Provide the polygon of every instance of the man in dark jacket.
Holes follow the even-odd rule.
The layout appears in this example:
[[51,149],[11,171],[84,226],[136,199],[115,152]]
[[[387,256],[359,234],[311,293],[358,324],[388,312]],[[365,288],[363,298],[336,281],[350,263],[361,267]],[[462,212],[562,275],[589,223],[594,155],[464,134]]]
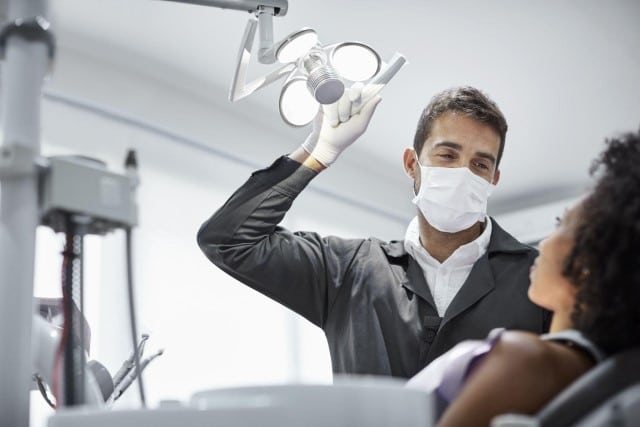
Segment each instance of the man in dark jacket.
[[413,179],[417,216],[408,227],[404,241],[383,242],[376,239],[346,239],[306,232],[291,232],[278,226],[296,197],[317,174],[333,163],[340,154],[364,132],[380,99],[376,96],[359,105],[366,96],[356,87],[317,117],[311,134],[298,150],[275,161],[269,168],[255,172],[201,228],[198,234],[198,243],[205,254],[214,264],[238,280],[295,311],[323,329],[327,338],[334,372],[410,377],[461,340],[484,338],[492,328],[502,327],[544,333],[548,327],[549,313],[527,300],[529,268],[537,254],[535,250],[520,243],[486,215],[487,199],[499,179],[499,164],[504,147],[507,124],[496,104],[478,90],[470,87],[459,87],[437,94],[424,110],[417,127],[413,149],[404,150],[404,168]]

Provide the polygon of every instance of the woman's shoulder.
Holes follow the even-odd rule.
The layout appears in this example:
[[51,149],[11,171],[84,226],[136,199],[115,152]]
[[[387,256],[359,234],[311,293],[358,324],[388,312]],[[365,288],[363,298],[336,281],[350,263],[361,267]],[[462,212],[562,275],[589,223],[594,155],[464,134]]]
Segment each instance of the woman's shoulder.
[[494,348],[492,353],[498,357],[503,357],[512,362],[520,364],[539,363],[547,363],[552,360],[555,352],[549,342],[541,340],[539,336],[533,333],[521,331],[504,331],[501,335],[499,340],[495,343]]
[[593,366],[593,362],[590,357],[580,350],[557,341],[541,339],[539,335],[522,331],[505,331],[501,336],[490,355],[500,360],[506,370],[511,370],[525,376],[548,376],[548,378],[555,378],[563,383],[576,378]]
[[511,412],[526,414],[534,414],[570,383],[580,376],[587,368],[581,370],[571,366],[571,361],[575,356],[575,349],[563,348],[561,344],[543,340],[536,334],[517,331],[504,331],[495,342],[492,349],[471,374],[460,393],[450,405],[439,421],[439,426],[454,426],[467,425],[471,413],[479,425],[489,425],[492,418],[497,414]]

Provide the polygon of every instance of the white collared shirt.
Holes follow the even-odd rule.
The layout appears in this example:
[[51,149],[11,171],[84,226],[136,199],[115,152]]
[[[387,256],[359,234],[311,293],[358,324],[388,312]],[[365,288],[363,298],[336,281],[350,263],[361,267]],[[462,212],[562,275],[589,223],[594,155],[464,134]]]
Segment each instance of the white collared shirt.
[[491,221],[487,215],[485,221],[486,225],[480,236],[474,240],[459,247],[442,264],[429,254],[420,242],[418,218],[416,217],[411,221],[407,229],[404,242],[405,249],[418,263],[423,270],[424,276],[435,302],[438,315],[442,317],[452,301],[468,277],[476,261],[486,253],[490,241],[492,226]]

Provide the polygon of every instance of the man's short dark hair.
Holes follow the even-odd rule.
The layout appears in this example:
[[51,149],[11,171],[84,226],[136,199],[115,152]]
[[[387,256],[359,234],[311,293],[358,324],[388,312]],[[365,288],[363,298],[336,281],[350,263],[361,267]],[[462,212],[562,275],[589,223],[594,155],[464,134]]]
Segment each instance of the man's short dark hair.
[[428,138],[435,120],[447,112],[454,112],[474,119],[480,122],[485,123],[495,130],[500,135],[500,144],[496,164],[497,170],[503,153],[507,129],[507,122],[496,103],[478,89],[468,86],[461,86],[448,89],[435,95],[423,111],[418,123],[414,139],[414,150],[420,154],[425,142]]

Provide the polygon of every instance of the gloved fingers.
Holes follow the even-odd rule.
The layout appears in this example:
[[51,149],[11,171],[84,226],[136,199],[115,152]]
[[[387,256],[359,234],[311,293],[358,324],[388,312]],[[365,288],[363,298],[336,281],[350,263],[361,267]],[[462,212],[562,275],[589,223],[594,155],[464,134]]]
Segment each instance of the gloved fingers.
[[312,122],[312,132],[316,133],[320,132],[324,117],[324,113],[323,109],[319,107],[317,113],[314,118]]
[[356,82],[349,88],[348,89],[348,94],[349,98],[352,103],[358,103],[361,101],[363,88],[365,87],[363,83],[361,82]]
[[382,99],[380,95],[375,95],[365,103],[362,107],[360,112],[360,116],[365,117],[368,123],[376,108]]
[[339,119],[338,110],[338,105],[339,101],[332,104],[324,105],[322,107],[325,122],[332,127],[336,127],[340,123]]
[[362,87],[360,91],[360,100],[359,104],[354,104],[352,111],[352,115],[359,114],[364,105],[368,103],[372,99],[379,94],[382,89],[385,85],[373,84],[367,84]]
[[351,102],[348,95],[345,90],[345,92],[342,97],[337,101],[338,107],[338,116],[341,123],[348,121],[352,113]]
[[380,92],[384,87],[384,85],[380,84],[368,84],[362,88],[361,96],[363,101],[363,103],[365,103],[370,99],[379,94]]
[[323,109],[319,108],[317,113],[312,122],[312,131],[307,137],[303,143],[302,148],[309,153],[311,153],[315,147],[317,143],[320,133],[324,117]]

